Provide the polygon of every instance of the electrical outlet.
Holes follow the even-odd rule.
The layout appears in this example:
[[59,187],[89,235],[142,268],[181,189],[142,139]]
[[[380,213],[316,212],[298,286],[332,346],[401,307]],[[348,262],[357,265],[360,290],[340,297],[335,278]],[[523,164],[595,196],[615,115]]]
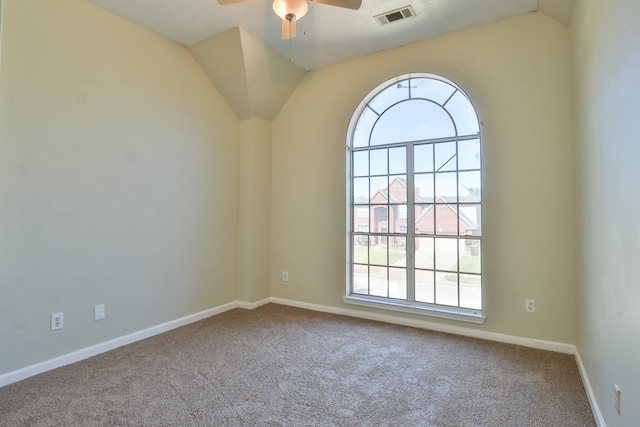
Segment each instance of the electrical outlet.
[[535,300],[533,299],[525,299],[525,308],[526,312],[534,313],[535,311]]
[[100,320],[105,318],[105,304],[99,304],[94,306],[94,320]]
[[289,278],[288,273],[288,271],[282,271],[282,281],[284,282],[288,282]]
[[615,407],[615,408],[618,415],[621,415],[621,392],[620,387],[616,384],[614,384]]
[[63,313],[57,313],[51,315],[51,331],[57,330],[63,328]]

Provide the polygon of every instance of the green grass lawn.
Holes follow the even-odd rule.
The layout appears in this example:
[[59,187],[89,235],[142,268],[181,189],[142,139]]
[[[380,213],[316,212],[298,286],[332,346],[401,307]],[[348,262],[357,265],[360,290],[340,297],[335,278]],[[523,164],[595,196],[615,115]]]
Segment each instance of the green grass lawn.
[[479,256],[463,255],[460,260],[460,272],[477,273],[481,273],[481,257]]
[[[389,260],[387,264],[387,252],[386,248],[377,248],[373,247],[369,253],[369,264],[377,265],[392,265],[406,257],[406,250],[399,250],[389,249]],[[366,263],[368,246],[358,245],[354,245],[354,260],[362,260]]]
[[[479,256],[463,255],[460,260],[460,270],[461,274],[470,273],[481,273],[481,257]],[[478,276],[471,276],[463,275],[460,279],[460,283],[475,284],[480,284],[482,279]],[[447,280],[455,282],[456,280],[456,275],[450,274],[445,276]],[[458,265],[454,265],[451,270],[457,270]]]
[[[368,263],[372,265],[391,265],[405,258],[406,254],[405,250],[398,250],[390,249],[388,252],[389,259],[387,264],[387,252],[386,248],[377,248],[373,247],[370,251],[368,246],[360,245],[355,245],[353,254],[355,262],[367,263],[367,250],[369,254]],[[465,273],[472,273],[481,274],[481,256],[463,255],[460,260],[460,271],[462,275],[460,278],[460,283],[475,284],[480,284],[482,279],[478,276],[465,275]],[[366,273],[368,268],[364,265],[356,265],[354,268],[356,273]],[[449,281],[456,282],[458,277],[453,274],[449,274],[444,277]],[[457,263],[452,266],[451,270],[458,270]]]

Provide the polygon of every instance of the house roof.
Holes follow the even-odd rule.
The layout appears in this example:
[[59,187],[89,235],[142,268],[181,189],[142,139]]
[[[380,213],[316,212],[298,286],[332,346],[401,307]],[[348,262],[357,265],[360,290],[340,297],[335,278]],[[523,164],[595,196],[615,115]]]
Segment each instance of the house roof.
[[458,204],[447,201],[446,198],[441,197],[436,200],[436,204],[432,204],[426,209],[422,213],[416,220],[416,224],[420,222],[434,207],[439,205],[448,207],[452,211],[470,228],[477,228],[478,226],[476,220],[472,218],[462,210],[458,211]]

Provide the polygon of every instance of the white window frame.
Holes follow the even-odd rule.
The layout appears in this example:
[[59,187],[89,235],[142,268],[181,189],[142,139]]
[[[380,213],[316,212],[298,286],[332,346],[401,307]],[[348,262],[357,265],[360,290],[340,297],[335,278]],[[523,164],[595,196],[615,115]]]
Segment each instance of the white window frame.
[[[353,202],[354,178],[352,159],[354,152],[401,146],[407,146],[407,153],[414,150],[414,145],[425,144],[437,144],[439,140],[409,141],[388,144],[372,143],[370,135],[367,146],[353,147],[356,127],[363,112],[377,95],[394,85],[406,84],[410,88],[412,79],[432,79],[449,84],[455,89],[453,93],[461,93],[471,105],[477,124],[477,133],[458,135],[458,129],[455,119],[447,112],[454,124],[455,134],[444,138],[445,142],[456,141],[456,165],[454,170],[456,174],[456,186],[460,187],[460,173],[466,171],[458,167],[459,141],[478,140],[480,157],[481,149],[480,121],[477,116],[477,111],[464,91],[448,79],[436,75],[424,73],[416,73],[402,75],[381,84],[369,93],[358,106],[351,119],[347,136],[347,251],[347,264],[346,293],[343,299],[345,303],[390,310],[482,324],[486,319],[482,310],[484,303],[484,283],[481,282],[481,306],[471,308],[460,306],[460,276],[465,274],[458,265],[457,270],[458,276],[457,287],[458,297],[456,306],[436,303],[435,290],[437,285],[434,279],[434,301],[425,303],[415,299],[414,276],[416,269],[414,263],[414,237],[423,237],[415,230],[415,226],[403,227],[401,232],[406,232],[406,294],[406,298],[393,298],[387,290],[387,296],[371,295],[371,284],[368,293],[354,292],[354,264],[363,265],[354,261],[354,238],[363,237],[362,232],[353,229],[353,220],[354,210],[362,209]],[[407,224],[416,224],[415,212],[417,203],[413,191],[413,178],[416,174],[413,169],[413,154],[407,154],[407,168],[406,172],[408,188],[407,208],[408,213]],[[458,225],[458,231],[455,236],[447,236],[455,240],[459,249],[466,238],[461,232],[462,228]],[[463,216],[461,209],[463,205],[457,189],[458,224]],[[441,238],[435,227],[434,218],[434,231],[427,237]],[[481,211],[482,200],[480,193],[479,200],[473,204]],[[474,235],[472,240],[481,243],[482,231],[478,235]],[[369,230],[366,234],[381,239],[373,230]],[[477,228],[481,230],[481,216],[478,212]],[[445,111],[448,100],[438,104]],[[481,159],[480,165],[476,171],[481,177]],[[434,264],[433,268],[434,276],[439,271]],[[365,265],[370,267],[375,266],[368,260]],[[381,237],[386,242],[390,236]],[[481,270],[477,276],[482,280]],[[458,249],[458,260],[462,263]],[[395,202],[388,200],[389,206]],[[410,94],[407,100],[413,100]],[[371,200],[369,206],[375,206]],[[387,287],[391,286],[388,279]],[[389,171],[386,176],[392,176]],[[380,113],[379,118],[385,113]]]

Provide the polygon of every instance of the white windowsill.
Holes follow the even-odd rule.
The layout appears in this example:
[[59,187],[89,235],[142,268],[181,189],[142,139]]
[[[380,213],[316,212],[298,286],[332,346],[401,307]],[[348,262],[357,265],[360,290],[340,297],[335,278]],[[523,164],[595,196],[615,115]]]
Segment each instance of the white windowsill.
[[487,318],[478,311],[457,310],[453,308],[449,308],[425,306],[416,306],[394,301],[382,301],[364,296],[354,295],[348,295],[342,298],[345,303],[350,304],[373,308],[384,309],[406,313],[415,314],[473,323],[478,324],[483,324]]

